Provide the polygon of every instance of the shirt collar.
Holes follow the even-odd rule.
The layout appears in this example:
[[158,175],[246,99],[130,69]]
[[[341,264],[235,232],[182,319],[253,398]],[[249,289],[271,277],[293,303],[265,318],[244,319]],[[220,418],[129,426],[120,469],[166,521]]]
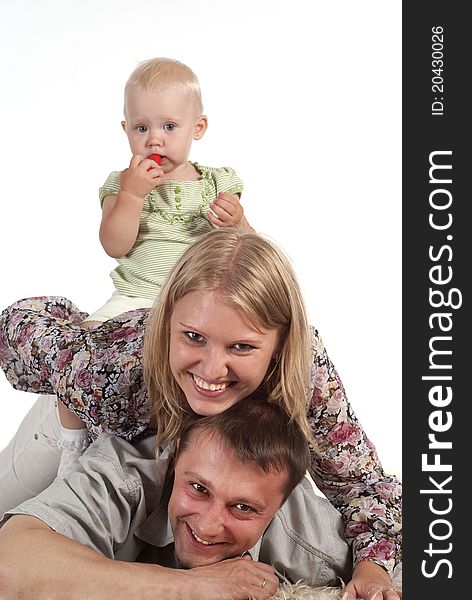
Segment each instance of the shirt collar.
[[[163,498],[162,493],[165,481],[165,475],[162,484],[161,497],[156,507],[138,528],[135,532],[135,536],[146,543],[158,547],[163,547],[173,542],[174,540],[172,529],[168,517],[167,506],[169,501],[165,493]],[[158,470],[162,470],[164,474],[166,473],[169,462],[173,449],[172,443],[163,447],[157,457]]]
[[254,561],[258,561],[259,559],[260,550],[262,542],[262,537],[261,537],[252,548],[248,550],[245,554],[249,554]]
[[157,547],[163,547],[173,542],[174,540],[173,534],[167,511],[167,500],[161,500],[158,505],[139,527],[137,529],[135,533],[136,537],[147,543]]

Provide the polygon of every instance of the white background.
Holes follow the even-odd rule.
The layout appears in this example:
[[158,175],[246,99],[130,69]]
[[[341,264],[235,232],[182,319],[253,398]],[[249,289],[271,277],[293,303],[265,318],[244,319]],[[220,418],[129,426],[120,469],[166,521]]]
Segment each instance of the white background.
[[[109,272],[116,263],[104,253],[98,241],[100,211],[97,192],[110,171],[125,168],[131,155],[121,126],[124,82],[137,63],[150,57],[165,56],[185,61],[199,76],[209,128],[203,140],[195,143],[190,157],[205,165],[235,167],[244,181],[243,205],[251,225],[277,242],[291,258],[299,277],[312,322],[318,329],[339,372],[353,406],[388,471],[401,474],[401,159],[400,2],[354,1],[170,0],[0,0],[0,111],[2,116],[0,152],[2,283],[0,293],[1,309],[23,296],[64,295],[89,312],[101,305],[113,292]],[[35,397],[12,390],[2,375],[0,381],[0,448],[5,446]]]

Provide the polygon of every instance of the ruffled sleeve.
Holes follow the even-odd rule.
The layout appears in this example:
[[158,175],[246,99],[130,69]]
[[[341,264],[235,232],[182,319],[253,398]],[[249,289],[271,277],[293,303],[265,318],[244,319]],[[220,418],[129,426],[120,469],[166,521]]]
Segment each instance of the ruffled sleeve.
[[243,190],[243,182],[234,169],[229,167],[223,167],[219,168],[211,168],[210,171],[216,189],[216,193],[225,192],[234,195],[241,195]]
[[369,559],[378,559],[390,572],[401,559],[401,483],[393,476],[388,476],[384,473],[374,446],[367,437],[348,402],[343,385],[327,353],[317,331],[313,329],[313,355],[312,378],[313,393],[308,416],[315,440],[315,445],[312,450],[311,474],[317,486],[342,514],[346,523],[346,537],[353,547],[354,562]]
[[88,316],[63,297],[39,297],[23,300],[15,303],[3,311],[0,317],[0,364],[8,380],[16,389],[36,393],[56,394],[61,401],[84,421],[94,437],[102,431],[113,433],[129,441],[149,431],[149,415],[146,392],[142,376],[142,353],[145,325],[149,310],[143,309],[128,312],[108,321],[93,329],[83,329],[80,324]]
[[121,188],[121,171],[111,172],[104,184],[99,190],[99,195],[100,205],[103,206],[103,201],[106,196],[117,195]]

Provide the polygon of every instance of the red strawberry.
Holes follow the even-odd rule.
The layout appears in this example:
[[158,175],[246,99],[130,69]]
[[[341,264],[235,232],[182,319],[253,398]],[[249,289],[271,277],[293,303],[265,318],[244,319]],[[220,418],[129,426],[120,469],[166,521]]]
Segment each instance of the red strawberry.
[[148,158],[154,161],[160,166],[162,158],[160,155],[156,154],[151,154]]

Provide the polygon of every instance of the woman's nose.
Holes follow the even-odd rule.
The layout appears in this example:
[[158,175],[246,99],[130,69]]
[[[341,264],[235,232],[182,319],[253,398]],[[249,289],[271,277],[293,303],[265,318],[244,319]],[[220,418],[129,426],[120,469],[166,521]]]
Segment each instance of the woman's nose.
[[229,368],[226,353],[218,349],[207,349],[201,358],[199,371],[201,376],[205,378],[209,382],[216,382],[226,377],[229,372]]

